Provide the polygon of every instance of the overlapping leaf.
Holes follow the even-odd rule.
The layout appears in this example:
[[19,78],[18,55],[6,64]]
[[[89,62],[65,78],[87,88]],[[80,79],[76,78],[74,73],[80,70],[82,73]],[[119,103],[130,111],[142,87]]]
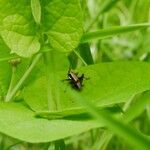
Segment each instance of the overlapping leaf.
[[[36,53],[40,50],[41,46],[41,41],[44,33],[48,37],[50,45],[51,45],[52,49],[64,52],[68,52],[73,50],[78,44],[82,33],[82,14],[79,1],[75,0],[68,1],[68,0],[63,1],[59,0],[45,1],[40,1],[42,2],[36,1],[37,5],[34,7],[35,2],[33,1],[30,5],[30,1],[23,0],[19,1],[13,0],[5,0],[0,2],[0,34],[4,41],[10,49],[12,53],[16,53],[20,56],[29,57]],[[38,6],[39,9],[34,9]],[[41,11],[42,8],[42,13]],[[44,40],[42,43],[43,44]]]

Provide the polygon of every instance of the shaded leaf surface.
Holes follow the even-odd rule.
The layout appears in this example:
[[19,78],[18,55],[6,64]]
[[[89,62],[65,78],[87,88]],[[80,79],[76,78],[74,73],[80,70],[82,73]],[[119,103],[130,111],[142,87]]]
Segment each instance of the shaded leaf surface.
[[88,65],[93,64],[94,64],[94,62],[90,48],[89,44],[85,43],[86,44],[81,44],[77,50],[78,51],[80,55]]

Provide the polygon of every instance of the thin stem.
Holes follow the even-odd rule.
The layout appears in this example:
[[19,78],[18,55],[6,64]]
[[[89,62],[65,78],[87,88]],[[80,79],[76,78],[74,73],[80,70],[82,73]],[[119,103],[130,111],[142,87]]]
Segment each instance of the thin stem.
[[12,66],[12,74],[9,87],[6,95],[5,101],[7,102],[8,99],[12,89],[13,89],[13,88],[15,77],[16,66]]
[[74,52],[77,56],[83,63],[85,66],[89,66],[88,65],[80,55],[77,51],[74,50]]
[[8,94],[10,95],[7,95],[7,99],[5,99],[6,102],[10,101],[16,93],[20,88],[24,82],[31,72],[36,64],[39,60],[42,55],[43,54],[40,54],[36,55],[36,56],[33,61],[32,63],[24,74],[20,80],[14,88],[11,93]]

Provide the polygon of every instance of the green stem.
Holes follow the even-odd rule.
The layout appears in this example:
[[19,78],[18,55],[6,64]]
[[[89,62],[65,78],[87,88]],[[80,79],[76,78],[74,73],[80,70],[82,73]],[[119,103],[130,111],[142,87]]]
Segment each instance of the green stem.
[[12,74],[10,83],[7,94],[5,100],[7,102],[9,98],[9,96],[11,92],[11,91],[13,88],[15,77],[16,66],[12,66]]
[[22,77],[15,87],[13,88],[12,92],[7,95],[7,99],[5,99],[6,102],[10,101],[16,93],[20,88],[24,82],[31,72],[35,66],[36,64],[39,60],[42,55],[43,54],[40,54],[36,55],[36,56],[33,61],[32,63]]
[[83,63],[85,66],[89,66],[88,65],[80,55],[77,51],[74,50],[74,52],[77,56]]

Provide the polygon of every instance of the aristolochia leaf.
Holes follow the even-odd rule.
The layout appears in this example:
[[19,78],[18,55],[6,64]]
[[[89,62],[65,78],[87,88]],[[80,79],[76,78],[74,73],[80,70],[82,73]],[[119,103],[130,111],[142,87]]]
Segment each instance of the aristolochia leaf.
[[12,53],[15,53],[19,55],[19,56],[28,57],[32,56],[34,54],[40,50],[40,46],[39,39],[37,36],[37,30],[35,25],[35,21],[33,19],[30,7],[30,3],[31,2],[22,0],[23,1],[15,1],[6,0],[2,1],[4,2],[0,1],[0,28],[1,26],[0,34],[4,41],[10,49]]
[[[12,53],[16,53],[20,56],[25,57],[29,57],[33,55],[35,53],[39,51],[40,47],[40,43],[38,42],[38,38],[33,36],[24,36],[24,35],[11,31],[5,30],[1,32],[1,36],[2,36],[5,42],[11,50]],[[13,37],[15,38],[12,38]]]
[[45,26],[46,33],[48,36],[49,41],[53,49],[56,50],[64,52],[68,52],[73,50],[78,44],[82,34],[82,12],[80,6],[80,1],[78,0],[53,0],[45,2],[44,7],[44,14],[42,17],[42,21],[44,28]]
[[40,39],[44,39],[43,35],[47,37],[46,42],[50,45],[51,49],[63,52],[69,52],[76,48],[79,42],[82,35],[82,11],[80,5],[80,0],[53,0],[49,1],[43,0],[44,1],[35,0],[29,1],[23,0],[19,1],[13,0],[5,0],[0,2],[0,35],[11,50],[11,52],[15,53],[23,57],[29,57],[36,53],[40,50],[41,46],[45,41]]

